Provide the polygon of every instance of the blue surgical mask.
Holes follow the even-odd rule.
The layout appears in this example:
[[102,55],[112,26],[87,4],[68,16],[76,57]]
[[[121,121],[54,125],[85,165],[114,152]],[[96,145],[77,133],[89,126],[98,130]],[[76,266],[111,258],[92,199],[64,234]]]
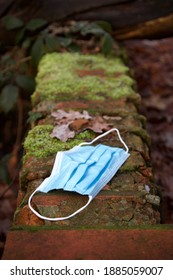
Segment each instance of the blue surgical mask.
[[[41,184],[31,195],[28,202],[30,209],[40,218],[51,221],[55,221],[64,220],[70,218],[74,216],[80,212],[89,205],[89,204],[106,184],[111,180],[118,170],[127,159],[129,156],[129,150],[127,146],[121,137],[118,129],[114,128],[100,135],[90,142],[84,142],[78,145],[67,151],[61,151],[57,153],[52,171],[50,176],[44,180]],[[42,192],[47,193],[48,191],[62,189],[66,191],[76,192],[82,195],[88,195],[88,202],[82,207],[70,215],[65,217],[51,218],[43,216],[33,209],[31,205],[31,200],[36,192]],[[94,142],[105,136],[109,133],[115,131],[117,132],[119,139],[125,147],[125,150],[121,148],[115,147],[111,147],[101,144],[96,145],[98,146],[91,146]]]

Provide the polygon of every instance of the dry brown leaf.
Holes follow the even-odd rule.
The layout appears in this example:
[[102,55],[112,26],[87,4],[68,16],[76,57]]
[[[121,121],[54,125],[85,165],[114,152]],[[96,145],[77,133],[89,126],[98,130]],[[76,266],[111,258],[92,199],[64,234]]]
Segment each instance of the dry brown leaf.
[[101,132],[106,131],[110,129],[110,124],[106,123],[102,117],[100,116],[96,116],[98,117],[95,117],[91,120],[89,121],[88,126],[87,128],[92,130],[93,131],[97,133],[103,133]]
[[49,135],[53,138],[55,137],[59,139],[63,142],[65,142],[70,138],[74,138],[75,134],[75,132],[69,129],[69,124],[63,124],[59,125],[56,125],[53,130],[51,134]]
[[80,132],[89,129],[97,133],[101,133],[110,129],[111,124],[106,122],[101,116],[91,117],[88,112],[84,110],[82,113],[75,111],[71,110],[68,112],[65,111],[60,109],[55,112],[52,113],[52,115],[55,119],[56,125],[53,130],[53,131],[50,136],[55,137],[59,139],[64,142],[65,142],[70,138],[74,138],[76,132]]
[[63,121],[64,119],[68,121],[68,122],[73,120],[80,119],[89,119],[93,118],[88,114],[89,113],[85,110],[81,113],[77,111],[69,110],[71,111],[67,112],[63,110],[60,109],[58,110],[57,111],[52,113],[52,115],[56,120],[61,121],[59,120]]
[[87,125],[88,127],[89,120],[81,119],[79,119],[74,121],[69,125],[70,129],[74,130],[76,132],[82,131],[82,130],[86,129]]

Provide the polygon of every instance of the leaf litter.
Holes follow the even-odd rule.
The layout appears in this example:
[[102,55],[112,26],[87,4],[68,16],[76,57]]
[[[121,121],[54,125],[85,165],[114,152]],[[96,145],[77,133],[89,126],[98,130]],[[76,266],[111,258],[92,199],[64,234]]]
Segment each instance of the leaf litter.
[[85,110],[84,109],[81,113],[77,111],[71,110],[67,112],[61,109],[59,109],[51,114],[55,119],[55,128],[54,126],[52,133],[49,135],[53,138],[57,138],[63,142],[67,142],[66,141],[71,138],[74,138],[77,133],[79,133],[88,129],[91,130],[96,133],[101,133],[106,130],[110,129],[111,123],[107,123],[103,117],[99,116],[92,116]]

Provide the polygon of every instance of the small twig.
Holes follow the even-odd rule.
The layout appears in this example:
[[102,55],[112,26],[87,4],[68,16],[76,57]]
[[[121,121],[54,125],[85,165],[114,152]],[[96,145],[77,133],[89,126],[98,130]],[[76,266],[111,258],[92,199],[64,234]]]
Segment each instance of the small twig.
[[19,60],[16,65],[13,65],[8,67],[3,70],[1,70],[2,75],[3,74],[9,71],[10,70],[14,70],[12,69],[18,68],[19,65],[26,62],[31,60],[31,56],[27,56],[29,57],[25,57]]

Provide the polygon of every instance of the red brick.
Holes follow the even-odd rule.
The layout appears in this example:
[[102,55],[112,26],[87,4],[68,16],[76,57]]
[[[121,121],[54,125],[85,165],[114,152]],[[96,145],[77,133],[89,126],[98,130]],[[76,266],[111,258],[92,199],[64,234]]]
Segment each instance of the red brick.
[[28,205],[24,206],[18,213],[16,211],[15,224],[18,225],[30,225],[32,226],[37,225],[39,226],[44,225],[44,221],[36,216],[33,212],[31,212],[28,206]]
[[[69,225],[74,226],[96,226],[125,225],[129,225],[152,224],[159,223],[159,212],[152,209],[152,205],[146,202],[144,198],[137,195],[132,191],[126,192],[120,192],[116,195],[114,192],[105,190],[100,193],[83,211],[72,218],[64,221],[50,222],[45,222],[37,218],[36,217],[27,206],[20,210],[15,219],[15,225],[32,225],[41,223],[41,221],[46,224],[57,224],[67,226]],[[51,193],[53,194],[45,194],[41,193],[34,196],[32,201],[39,211],[43,216],[52,217],[62,217],[67,216],[71,214],[81,207],[86,204],[88,197],[72,193],[67,193],[67,194],[56,192]]]
[[8,260],[36,260],[34,259],[51,260],[85,259],[94,260],[128,260],[132,259],[141,260],[151,259],[156,260],[168,260],[173,259],[173,226],[166,230],[164,227],[159,229],[115,229],[87,229],[77,230],[73,229],[69,230],[41,230],[36,232],[22,231],[13,231],[8,233],[3,259]]

